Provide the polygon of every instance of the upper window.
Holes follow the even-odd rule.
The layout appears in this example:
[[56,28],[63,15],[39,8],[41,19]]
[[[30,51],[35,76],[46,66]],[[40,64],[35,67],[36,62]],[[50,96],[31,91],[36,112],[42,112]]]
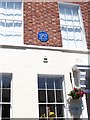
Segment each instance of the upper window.
[[0,1],[0,44],[16,44],[14,43],[18,44],[22,44],[23,42],[23,23],[22,25],[23,20],[23,16],[22,11],[23,11],[22,6],[22,2],[4,2],[1,0]]
[[63,47],[65,48],[76,49],[83,49],[81,48],[85,49],[84,48],[86,49],[86,43],[84,29],[83,25],[82,18],[79,5],[75,5],[69,4],[60,3],[59,5],[60,21],[61,28],[62,38]]

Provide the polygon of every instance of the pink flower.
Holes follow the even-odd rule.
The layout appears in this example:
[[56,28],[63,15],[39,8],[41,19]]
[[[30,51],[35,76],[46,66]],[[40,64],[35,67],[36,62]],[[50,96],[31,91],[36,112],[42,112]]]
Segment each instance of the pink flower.
[[73,90],[72,89],[68,95],[72,97],[74,99],[79,99],[81,96],[82,98],[84,94],[87,94],[80,88],[78,88],[74,87]]
[[76,90],[78,89],[74,87],[75,92]]
[[76,93],[80,95],[80,92],[76,92]]

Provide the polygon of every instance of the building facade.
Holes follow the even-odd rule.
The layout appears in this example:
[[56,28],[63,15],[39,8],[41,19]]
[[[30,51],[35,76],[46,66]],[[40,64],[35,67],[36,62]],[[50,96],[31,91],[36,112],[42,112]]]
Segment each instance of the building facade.
[[[90,50],[89,52],[90,46],[90,33],[89,35],[90,27],[90,1],[74,2],[66,1],[66,2],[62,0],[57,2],[53,1],[49,2],[33,2],[18,0],[12,0],[14,1],[6,0],[0,0],[0,61],[0,119],[5,120],[3,119],[18,118],[40,118],[43,114],[47,115],[46,119],[48,119],[47,107],[49,106],[56,115],[56,119],[63,120],[69,118],[80,118],[83,120],[84,118],[89,119],[90,117],[90,84],[90,66],[89,62]],[[80,104],[76,103],[72,106],[70,106],[69,98],[68,93],[75,87],[79,87],[83,89],[87,94],[82,97]]]

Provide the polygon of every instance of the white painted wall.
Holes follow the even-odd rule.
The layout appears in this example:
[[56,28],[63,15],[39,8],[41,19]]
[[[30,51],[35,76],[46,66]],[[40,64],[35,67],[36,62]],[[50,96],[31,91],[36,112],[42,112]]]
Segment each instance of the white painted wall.
[[[80,64],[88,64],[88,55],[86,54],[73,53],[69,53],[58,51],[47,50],[33,49],[13,49],[1,48],[0,51],[0,72],[9,72],[13,73],[12,86],[12,96],[11,101],[12,105],[11,110],[11,117],[16,118],[38,118],[38,100],[37,81],[37,74],[52,74],[65,75],[66,90],[67,94],[71,89],[71,85],[69,75],[70,72],[72,72],[72,68],[75,64],[79,63]],[[48,59],[48,63],[43,63],[43,60],[46,55]],[[87,112],[86,115],[87,117]],[[68,117],[70,117],[69,115]],[[84,114],[85,116],[85,113]]]

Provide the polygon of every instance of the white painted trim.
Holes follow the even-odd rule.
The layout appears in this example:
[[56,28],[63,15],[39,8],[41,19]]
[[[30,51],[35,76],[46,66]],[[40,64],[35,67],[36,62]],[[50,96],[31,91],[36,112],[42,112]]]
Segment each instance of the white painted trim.
[[24,44],[20,45],[0,45],[1,50],[2,48],[5,49],[3,48],[12,49],[21,49],[25,50],[28,49],[26,50],[31,49],[46,50],[57,51],[59,51],[69,53],[73,53],[86,54],[90,54],[90,49],[84,50],[78,50],[66,49],[62,47],[57,47],[45,46],[31,45],[27,45]]
[[[80,48],[82,47],[69,48],[70,49],[76,50],[77,48],[78,50],[82,49],[86,50],[87,49],[86,38],[84,27],[83,22],[81,11],[80,6],[79,4],[70,3],[62,2],[58,2],[59,18],[59,19],[61,23],[60,16],[60,3],[62,5],[66,5],[77,6],[78,7],[78,11],[80,20],[80,26],[82,29],[81,35],[82,37],[82,46],[84,47]],[[65,48],[66,50],[68,46],[68,44],[66,48],[64,46],[63,44],[63,47]],[[63,26],[65,26],[60,24],[60,30],[62,25]],[[66,16],[66,11],[65,13],[65,18]],[[62,40],[62,45],[63,43],[63,38]],[[62,34],[62,30],[61,29],[61,34]],[[67,40],[68,38],[68,34],[67,35]],[[73,25],[70,26],[75,27]],[[64,25],[67,26],[67,24]],[[74,35],[75,37],[75,32]],[[68,33],[68,31],[66,32]],[[67,42],[69,42],[68,40]],[[67,20],[66,21],[67,23]],[[75,42],[76,44],[76,41]]]

